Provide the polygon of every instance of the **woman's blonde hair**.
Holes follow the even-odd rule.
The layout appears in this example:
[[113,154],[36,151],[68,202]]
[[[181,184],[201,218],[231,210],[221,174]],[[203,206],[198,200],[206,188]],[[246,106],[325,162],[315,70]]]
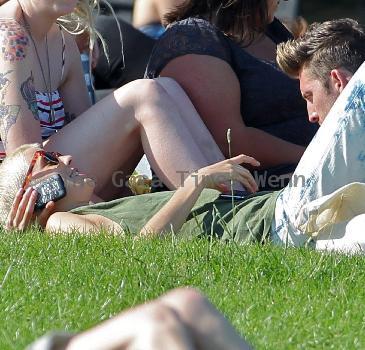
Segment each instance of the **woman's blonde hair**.
[[91,50],[94,45],[95,41],[97,37],[101,37],[95,27],[95,22],[94,17],[99,13],[100,9],[100,0],[79,0],[73,12],[67,15],[60,17],[57,22],[62,28],[71,34],[76,35],[87,33],[90,39],[89,46]]
[[[107,0],[79,0],[74,11],[68,15],[62,16],[57,20],[58,24],[66,31],[73,35],[88,34],[89,38],[89,50],[92,51],[96,40],[99,39],[102,45],[102,47],[108,61],[109,59],[106,43],[102,36],[96,28],[95,21],[96,16],[98,16],[100,12],[100,1],[107,7],[114,18],[116,22],[119,33],[123,51],[123,41],[120,24],[112,7]],[[124,53],[121,53],[124,57]]]
[[7,156],[0,166],[0,223],[4,225],[10,212],[13,203],[16,195],[22,185],[29,167],[29,162],[25,156],[25,152],[31,148],[35,151],[42,148],[40,144],[28,144],[17,148],[14,152]]

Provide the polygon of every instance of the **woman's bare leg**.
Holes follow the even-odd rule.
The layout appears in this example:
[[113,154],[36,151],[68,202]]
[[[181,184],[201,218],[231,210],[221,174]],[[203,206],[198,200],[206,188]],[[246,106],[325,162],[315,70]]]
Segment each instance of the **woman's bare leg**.
[[209,163],[212,164],[224,160],[225,158],[209,131],[201,119],[197,111],[188,96],[182,88],[174,79],[163,77],[154,79],[161,85],[174,101],[183,119],[186,126],[191,133],[193,138]]
[[[93,176],[97,181],[97,193],[102,193],[103,188],[107,187],[121,175],[120,170],[127,176],[131,173],[143,154],[143,148],[150,163],[162,181],[170,188],[175,188],[182,184],[181,173],[192,171],[212,163],[201,150],[189,130],[186,126],[180,111],[175,102],[160,84],[152,80],[139,80],[128,84],[121,88],[92,107],[50,139],[45,148],[67,154],[73,155],[73,164],[81,170]],[[198,117],[194,128],[201,131],[201,135],[205,135],[208,131]],[[221,159],[219,154],[216,159]]]

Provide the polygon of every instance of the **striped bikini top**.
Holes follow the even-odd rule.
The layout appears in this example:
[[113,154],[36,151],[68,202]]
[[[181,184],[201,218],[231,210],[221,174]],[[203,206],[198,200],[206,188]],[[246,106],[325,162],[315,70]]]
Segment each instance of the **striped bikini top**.
[[[58,89],[49,94],[36,91],[36,96],[38,112],[38,117],[40,122],[42,138],[46,139],[55,133],[65,125],[66,121],[66,116],[64,108],[64,104],[59,92]],[[61,28],[60,29],[62,40],[62,59],[61,82],[64,74],[65,58],[65,41],[64,34]],[[51,113],[51,105],[52,107],[53,113]],[[50,101],[50,95],[52,101]]]

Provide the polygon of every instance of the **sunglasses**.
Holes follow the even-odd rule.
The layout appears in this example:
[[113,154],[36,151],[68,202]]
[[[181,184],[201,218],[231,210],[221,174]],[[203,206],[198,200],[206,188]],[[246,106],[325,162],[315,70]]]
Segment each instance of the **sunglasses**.
[[22,185],[23,192],[25,189],[29,184],[32,178],[32,173],[37,160],[41,156],[45,162],[49,165],[58,165],[59,163],[59,157],[63,155],[57,152],[47,152],[43,150],[39,150],[35,152],[30,164],[25,178]]

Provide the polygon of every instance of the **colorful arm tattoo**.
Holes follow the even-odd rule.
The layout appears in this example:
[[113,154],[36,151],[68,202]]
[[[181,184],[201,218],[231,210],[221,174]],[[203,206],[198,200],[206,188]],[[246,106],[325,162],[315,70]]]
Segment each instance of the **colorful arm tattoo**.
[[0,41],[1,53],[3,56],[3,60],[11,62],[23,60],[26,57],[27,47],[29,44],[29,39],[23,27],[18,23],[14,20],[4,19],[0,21]]

